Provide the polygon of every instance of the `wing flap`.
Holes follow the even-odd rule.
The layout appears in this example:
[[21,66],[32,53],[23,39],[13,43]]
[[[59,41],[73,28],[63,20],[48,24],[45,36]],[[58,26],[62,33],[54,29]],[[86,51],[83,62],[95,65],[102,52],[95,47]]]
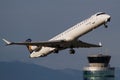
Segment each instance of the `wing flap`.
[[81,41],[80,39],[79,42],[78,40],[74,46],[77,47],[85,48],[98,47],[102,47],[102,45],[100,41],[99,44],[93,44]]

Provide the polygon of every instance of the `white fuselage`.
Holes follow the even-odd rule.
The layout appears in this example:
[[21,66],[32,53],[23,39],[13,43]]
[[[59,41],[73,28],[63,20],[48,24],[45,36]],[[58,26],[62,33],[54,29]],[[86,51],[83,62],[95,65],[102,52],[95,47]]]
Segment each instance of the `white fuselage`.
[[[77,24],[70,28],[58,35],[49,40],[50,41],[58,40],[73,41],[77,39],[83,35],[89,32],[103,24],[105,24],[107,20],[110,16],[108,14],[100,15],[94,14],[96,15],[93,15],[89,18]],[[31,59],[33,57],[38,57],[47,55],[52,52],[54,52],[52,51],[56,49],[55,48],[49,47],[42,47],[40,51],[31,53],[30,55]]]

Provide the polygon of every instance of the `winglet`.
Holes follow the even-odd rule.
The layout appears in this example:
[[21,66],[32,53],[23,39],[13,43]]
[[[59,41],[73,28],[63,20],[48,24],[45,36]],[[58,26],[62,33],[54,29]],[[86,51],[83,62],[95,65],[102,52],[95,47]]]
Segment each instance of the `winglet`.
[[7,44],[5,45],[11,45],[13,43],[5,39],[1,39]]
[[102,47],[102,43],[100,42],[99,41],[99,46]]

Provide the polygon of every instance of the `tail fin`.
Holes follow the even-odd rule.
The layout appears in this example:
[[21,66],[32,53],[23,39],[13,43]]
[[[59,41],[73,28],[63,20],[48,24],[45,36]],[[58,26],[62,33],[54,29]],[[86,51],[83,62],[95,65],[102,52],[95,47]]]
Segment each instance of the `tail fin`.
[[[31,53],[35,50],[37,46],[35,46],[27,45],[27,47],[30,53]],[[31,42],[33,40],[30,39],[28,39],[24,42]]]

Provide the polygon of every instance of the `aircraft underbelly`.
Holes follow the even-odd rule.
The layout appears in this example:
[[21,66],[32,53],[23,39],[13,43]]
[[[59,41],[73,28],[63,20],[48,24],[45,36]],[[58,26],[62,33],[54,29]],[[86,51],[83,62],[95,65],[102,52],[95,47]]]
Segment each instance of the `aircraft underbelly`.
[[41,57],[46,56],[52,52],[55,48],[47,47],[42,47],[42,49],[40,51],[34,52],[29,56],[31,57]]

